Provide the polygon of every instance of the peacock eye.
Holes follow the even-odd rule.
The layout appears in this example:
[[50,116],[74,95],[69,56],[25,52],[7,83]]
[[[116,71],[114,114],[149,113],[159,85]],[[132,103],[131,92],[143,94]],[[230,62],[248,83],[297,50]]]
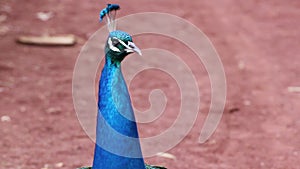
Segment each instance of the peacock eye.
[[116,39],[112,39],[112,44],[113,46],[117,46],[120,42]]

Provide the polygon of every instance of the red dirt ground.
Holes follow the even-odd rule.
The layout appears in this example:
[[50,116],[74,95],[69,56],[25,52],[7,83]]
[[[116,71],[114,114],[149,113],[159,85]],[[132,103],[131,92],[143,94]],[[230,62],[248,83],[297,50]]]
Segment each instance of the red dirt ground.
[[[159,157],[146,159],[147,163],[164,165],[171,169],[187,169],[191,168],[208,169],[257,169],[261,168],[272,169],[300,169],[300,107],[299,103],[300,93],[296,91],[288,91],[289,87],[300,86],[300,49],[300,1],[294,0],[282,1],[278,0],[268,1],[258,1],[254,0],[246,1],[186,1],[176,0],[158,1],[150,0],[146,1],[129,0],[125,1],[113,1],[113,3],[119,3],[122,7],[119,17],[140,12],[156,11],[170,13],[186,19],[196,25],[210,38],[221,57],[224,66],[227,79],[227,102],[223,118],[216,132],[204,145],[197,142],[205,114],[201,114],[195,126],[185,139],[178,145],[168,152],[176,156],[176,160]],[[0,0],[0,21],[0,117],[7,116],[11,118],[11,122],[0,122],[0,168],[7,169],[74,168],[91,164],[93,155],[93,142],[88,138],[77,120],[72,101],[72,74],[75,62],[81,48],[90,35],[103,25],[97,22],[99,9],[105,6],[106,2],[91,0],[87,1],[55,0],[34,1]],[[73,47],[48,47],[28,46],[15,43],[15,38],[19,35],[41,35],[48,33],[52,35],[61,34],[74,34],[81,39],[78,44]],[[210,84],[206,73],[204,69],[197,75],[202,95],[201,112],[208,112],[210,96]],[[142,89],[138,80],[131,88],[132,96],[135,104],[142,107],[148,105],[147,98],[147,90]],[[160,124],[153,127],[141,125],[139,129],[142,136],[154,134],[167,127],[172,119],[164,118]],[[156,79],[150,75],[151,79],[146,76],[140,78],[148,84],[145,88],[150,88],[154,86],[169,86],[166,81]],[[54,13],[54,17],[45,22],[36,19],[36,13],[41,11],[50,11]],[[180,55],[184,55],[177,43],[171,43],[165,47]],[[175,111],[180,100],[175,99],[167,110],[169,114]],[[152,47],[140,37],[135,42],[143,47]],[[160,40],[155,40],[155,47],[160,46]],[[127,58],[130,63],[135,59]]]

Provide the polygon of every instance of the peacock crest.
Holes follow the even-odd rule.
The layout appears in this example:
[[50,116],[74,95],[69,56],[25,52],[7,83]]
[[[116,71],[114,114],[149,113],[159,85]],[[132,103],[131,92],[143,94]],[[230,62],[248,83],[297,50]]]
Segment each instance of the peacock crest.
[[121,7],[117,4],[107,4],[107,7],[102,10],[101,9],[100,16],[100,22],[104,20],[102,19],[106,16],[107,21],[107,25],[109,32],[112,32],[116,30],[116,20],[115,22],[117,10],[121,9],[119,8]]

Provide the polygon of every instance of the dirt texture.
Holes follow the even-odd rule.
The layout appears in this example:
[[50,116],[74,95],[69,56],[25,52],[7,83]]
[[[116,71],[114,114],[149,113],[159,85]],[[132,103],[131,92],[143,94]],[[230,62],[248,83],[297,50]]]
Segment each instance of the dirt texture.
[[[193,128],[183,141],[167,153],[173,154],[177,159],[158,157],[146,158],[147,163],[161,165],[173,169],[300,169],[300,94],[299,90],[300,82],[300,0],[246,1],[229,0],[225,1],[193,1],[171,0],[159,1],[151,0],[101,1],[91,0],[87,1],[79,0],[29,0],[25,1],[9,0],[0,0],[0,7],[0,135],[0,169],[49,169],[64,168],[69,169],[92,164],[94,144],[85,133],[81,127],[73,107],[72,94],[72,76],[75,63],[80,50],[89,37],[103,25],[98,22],[99,10],[109,3],[119,3],[122,8],[118,15],[120,17],[140,12],[161,12],[173,14],[188,20],[204,32],[212,42],[220,55],[224,67],[227,80],[227,100],[222,120],[213,136],[204,144],[198,144],[199,133],[209,109],[211,97],[210,82],[204,66],[191,60],[193,53],[181,44],[165,37],[149,36],[137,36],[134,41],[140,48],[159,47],[169,50],[182,57],[196,74],[201,92],[201,112]],[[171,125],[175,119],[180,101],[178,88],[167,75],[157,76],[153,70],[137,77],[130,87],[133,103],[142,110],[149,107],[148,96],[150,91],[155,88],[163,88],[169,100],[165,114],[156,123],[139,125],[139,130],[142,137],[153,136],[163,131]],[[16,43],[16,37],[23,35],[46,35],[74,34],[78,39],[78,43],[71,47],[50,47],[25,45]],[[51,12],[52,16],[44,21],[37,18],[37,12]],[[134,57],[127,57],[126,62],[134,62]]]

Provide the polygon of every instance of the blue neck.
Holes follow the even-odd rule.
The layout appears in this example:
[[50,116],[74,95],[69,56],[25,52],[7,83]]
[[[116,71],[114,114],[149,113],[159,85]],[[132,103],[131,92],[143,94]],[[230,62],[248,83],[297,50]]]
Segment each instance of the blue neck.
[[[109,131],[108,128],[109,127],[119,133],[129,137],[138,138],[138,133],[133,111],[131,105],[130,97],[121,71],[120,62],[114,63],[108,58],[106,58],[106,62],[102,72],[99,87],[98,115],[97,118],[96,143],[95,148],[93,165],[93,169],[119,169],[123,168],[134,169],[145,169],[144,159],[143,161],[139,140],[135,141],[129,143],[116,138],[113,132]],[[102,148],[103,146],[113,150],[117,150],[126,154],[127,153],[129,157],[125,157],[109,152],[106,148]],[[133,151],[138,154],[140,158],[130,158],[130,152]]]

